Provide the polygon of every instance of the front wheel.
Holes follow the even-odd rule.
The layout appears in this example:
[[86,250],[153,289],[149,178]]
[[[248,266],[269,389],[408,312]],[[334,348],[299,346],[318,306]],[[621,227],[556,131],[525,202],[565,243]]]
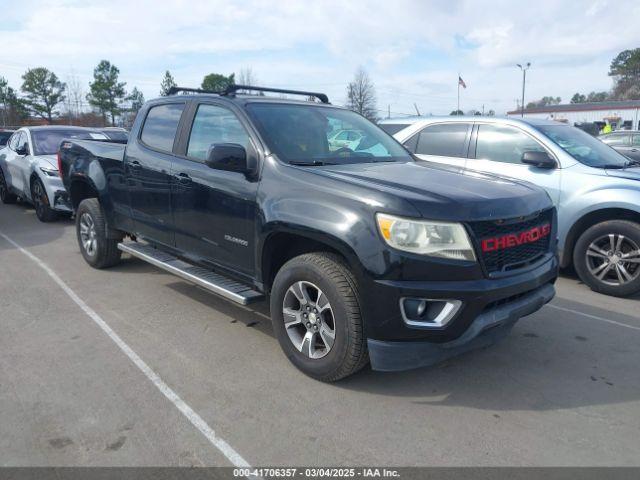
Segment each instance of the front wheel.
[[86,262],[93,267],[99,269],[106,268],[117,264],[120,260],[122,252],[117,247],[119,241],[115,239],[111,239],[107,237],[107,226],[101,206],[96,198],[90,198],[82,201],[78,207],[76,214],[76,230],[78,243],[82,254]]
[[612,296],[628,296],[640,291],[640,225],[634,222],[619,220],[612,220],[599,223],[589,228],[581,235],[576,244],[573,256],[574,266],[581,280],[595,291]]
[[293,364],[305,374],[322,381],[332,382],[353,374],[366,365],[368,357],[358,294],[357,280],[338,255],[322,252],[299,255],[288,262],[278,271],[272,289],[270,307],[274,331],[285,354]]
[[57,219],[57,213],[51,208],[48,196],[45,188],[40,179],[37,178],[33,180],[31,187],[32,200],[34,205],[37,217],[42,222],[51,222]]

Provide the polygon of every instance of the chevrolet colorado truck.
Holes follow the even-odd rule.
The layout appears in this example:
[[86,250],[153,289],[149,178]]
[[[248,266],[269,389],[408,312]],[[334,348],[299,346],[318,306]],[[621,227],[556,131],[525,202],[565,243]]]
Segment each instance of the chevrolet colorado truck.
[[[473,348],[489,345],[507,334],[518,319],[536,311],[552,299],[559,265],[556,253],[556,212],[547,193],[528,183],[419,161],[389,135],[355,112],[330,105],[325,94],[233,85],[222,93],[175,88],[169,96],[147,102],[137,116],[127,144],[69,139],[60,143],[59,170],[76,214],[77,240],[85,261],[97,269],[116,265],[123,251],[241,305],[269,298],[274,333],[288,359],[303,372],[321,381],[334,381],[354,373],[370,362],[373,369],[391,371],[430,365]],[[330,144],[337,131],[357,131],[362,135],[357,145],[339,146]],[[239,93],[248,90],[306,96],[304,101]]]

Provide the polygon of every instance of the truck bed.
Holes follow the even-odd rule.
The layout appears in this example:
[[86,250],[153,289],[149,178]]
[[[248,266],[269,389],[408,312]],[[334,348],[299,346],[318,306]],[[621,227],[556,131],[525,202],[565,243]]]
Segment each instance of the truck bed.
[[101,164],[123,163],[126,145],[121,143],[98,140],[80,140],[74,139],[61,142],[58,158],[60,174],[66,189],[68,189],[72,176],[76,173],[84,173],[83,170],[89,168],[90,163],[96,160]]

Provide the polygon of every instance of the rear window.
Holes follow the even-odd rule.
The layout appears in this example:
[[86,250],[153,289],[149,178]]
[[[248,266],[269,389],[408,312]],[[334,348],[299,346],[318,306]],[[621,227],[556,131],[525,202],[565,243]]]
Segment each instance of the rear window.
[[35,129],[30,132],[34,150],[34,155],[53,155],[57,153],[61,142],[65,139],[78,139],[103,140],[107,139],[101,133],[79,129]]
[[170,104],[160,105],[150,108],[144,123],[140,138],[143,143],[148,146],[157,150],[168,152],[172,151],[175,138],[180,118],[184,107],[184,103],[172,103]]
[[470,125],[461,123],[447,123],[429,126],[425,128],[420,132],[415,152],[416,154],[442,156],[455,157],[465,157],[466,153],[465,149],[468,130]]
[[407,123],[405,124],[379,124],[378,126],[383,130],[389,134],[392,135],[396,134],[410,125],[411,124]]

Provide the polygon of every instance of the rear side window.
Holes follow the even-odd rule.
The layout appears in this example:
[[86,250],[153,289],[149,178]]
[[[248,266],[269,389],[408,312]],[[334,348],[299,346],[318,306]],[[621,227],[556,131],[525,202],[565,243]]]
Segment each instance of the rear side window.
[[471,124],[455,123],[449,124],[441,124],[429,126],[423,129],[419,134],[417,143],[415,153],[421,155],[430,155],[454,157],[466,157],[466,150],[465,150],[467,135]]
[[150,109],[145,120],[141,134],[141,141],[146,145],[157,150],[171,153],[181,115],[185,104],[177,103],[168,104],[155,106]]
[[635,146],[640,146],[640,134],[636,135],[635,134],[632,138],[632,145]]

